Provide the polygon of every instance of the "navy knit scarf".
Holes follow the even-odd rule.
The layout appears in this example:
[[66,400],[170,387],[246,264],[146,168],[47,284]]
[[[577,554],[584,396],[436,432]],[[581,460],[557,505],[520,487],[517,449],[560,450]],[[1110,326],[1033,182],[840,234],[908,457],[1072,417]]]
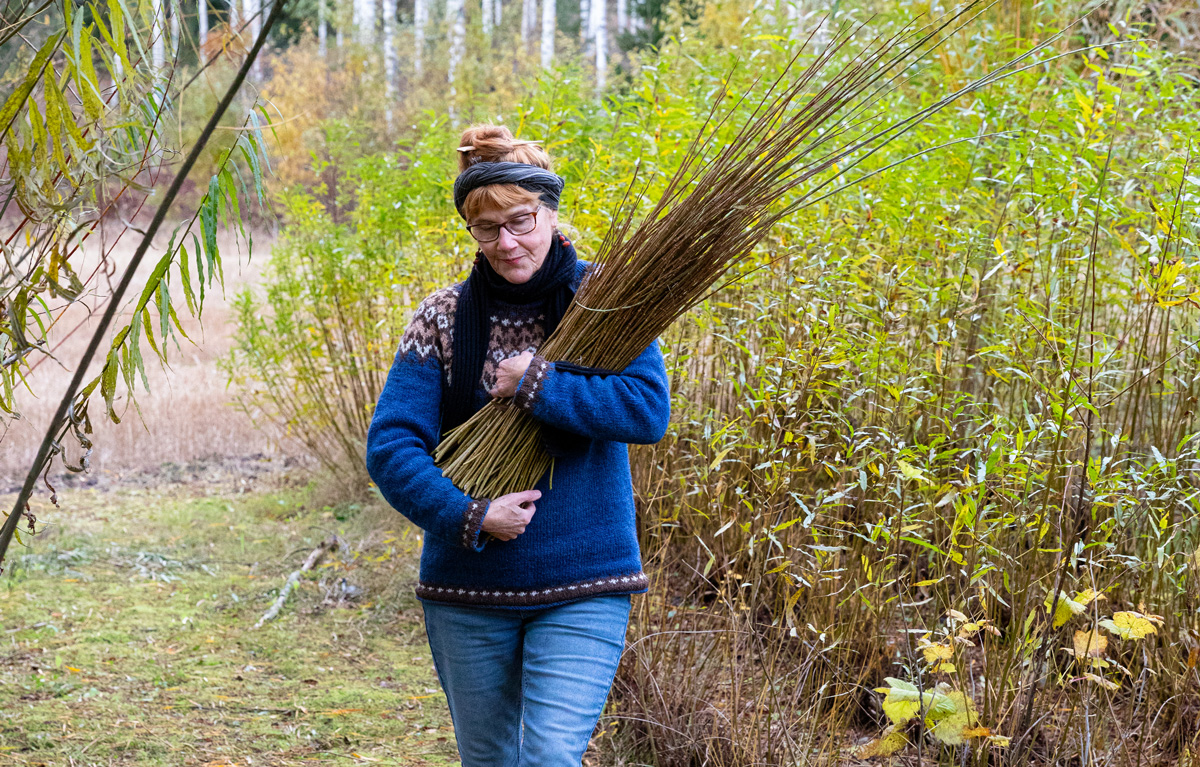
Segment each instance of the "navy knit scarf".
[[[452,340],[452,374],[449,388],[443,392],[442,421],[441,428],[443,435],[466,421],[475,411],[475,393],[481,378],[490,338],[490,321],[495,300],[517,305],[544,303],[543,309],[546,339],[556,329],[574,296],[570,284],[576,273],[578,259],[575,249],[563,235],[554,233],[549,252],[541,267],[528,282],[519,285],[510,283],[495,271],[482,253],[477,255],[471,274],[464,284],[457,302]],[[558,456],[579,452],[586,449],[587,439],[542,425],[543,445],[550,455]]]

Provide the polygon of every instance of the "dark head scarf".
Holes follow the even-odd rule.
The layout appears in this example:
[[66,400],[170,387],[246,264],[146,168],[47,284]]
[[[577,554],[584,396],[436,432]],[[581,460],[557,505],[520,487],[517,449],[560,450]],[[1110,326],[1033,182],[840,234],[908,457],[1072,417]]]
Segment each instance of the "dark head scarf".
[[[457,302],[452,340],[451,384],[443,392],[441,433],[445,434],[467,420],[476,410],[476,390],[480,383],[490,335],[490,321],[494,301],[520,305],[543,303],[545,335],[547,339],[558,325],[575,295],[570,285],[576,273],[578,260],[575,249],[563,235],[556,233],[552,236],[549,252],[541,267],[528,282],[518,285],[510,283],[495,271],[482,253],[477,255],[470,276],[464,284]],[[542,424],[543,445],[551,456],[560,456],[586,449],[587,439]]]
[[512,184],[538,194],[541,202],[551,209],[557,210],[565,182],[563,178],[549,171],[530,164],[511,162],[484,162],[480,161],[470,166],[457,177],[454,184],[454,201],[459,214],[465,219],[463,208],[466,198],[470,192],[480,187],[497,184]]

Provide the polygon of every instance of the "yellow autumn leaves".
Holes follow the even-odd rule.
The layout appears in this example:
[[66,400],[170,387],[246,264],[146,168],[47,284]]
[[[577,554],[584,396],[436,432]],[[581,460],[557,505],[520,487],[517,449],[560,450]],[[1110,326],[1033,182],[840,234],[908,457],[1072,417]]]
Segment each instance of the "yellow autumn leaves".
[[1100,621],[1098,625],[1122,639],[1129,640],[1139,640],[1151,634],[1157,633],[1157,627],[1163,624],[1162,616],[1144,614],[1139,612],[1124,611],[1115,613],[1111,619]]
[[958,670],[953,661],[956,646],[974,646],[974,638],[979,634],[985,632],[999,635],[1000,631],[987,620],[971,621],[962,613],[956,610],[950,610],[947,614],[949,628],[944,639],[938,642],[931,641],[932,634],[926,634],[918,642],[918,648],[921,652],[926,663],[930,665],[930,670],[935,673],[953,673]]
[[1104,595],[1091,589],[1086,589],[1076,593],[1073,598],[1067,596],[1066,592],[1060,591],[1056,600],[1053,595],[1048,595],[1045,602],[1046,610],[1054,610],[1053,627],[1058,628],[1064,625],[1072,618],[1085,612],[1086,608],[1092,601],[1105,599]]
[[[995,734],[979,722],[972,700],[963,692],[944,682],[923,690],[913,683],[888,676],[886,686],[875,690],[885,695],[881,708],[890,723],[879,737],[858,748],[855,755],[861,758],[892,756],[910,744],[909,727],[914,720],[922,722],[927,733],[942,745],[959,746],[970,743],[1006,747],[1010,738]],[[1136,611],[1119,611],[1096,623],[1095,628],[1074,631],[1071,646],[1064,651],[1074,657],[1078,673],[1070,682],[1089,682],[1108,690],[1118,690],[1119,683],[1105,677],[1102,672],[1112,667],[1125,671],[1119,664],[1106,658],[1111,635],[1122,640],[1137,641],[1155,633],[1163,623],[1163,617],[1147,613],[1144,604]],[[983,634],[999,635],[1000,631],[987,620],[973,621],[957,610],[949,610],[939,640],[930,632],[919,639],[916,647],[932,674],[953,674],[957,672],[956,655],[962,647],[973,647]],[[1064,591],[1048,595],[1044,603],[1054,629],[1060,628],[1106,598],[1104,594],[1092,589],[1084,589],[1069,595]]]
[[1106,637],[1097,631],[1075,631],[1073,653],[1079,659],[1102,657],[1108,645],[1108,641]]
[[989,728],[980,726],[972,701],[961,691],[953,690],[947,683],[940,683],[930,690],[921,691],[912,683],[890,677],[885,679],[889,686],[876,690],[886,694],[882,707],[891,724],[885,730],[880,737],[859,748],[857,754],[861,758],[891,755],[903,749],[910,742],[905,730],[908,724],[922,715],[926,729],[940,743],[951,746],[960,746],[972,740],[987,742],[1000,747],[1008,746],[1009,738],[993,734]]
[[[1124,668],[1104,658],[1109,644],[1108,637],[1101,633],[1100,628],[1123,640],[1137,641],[1157,632],[1157,627],[1163,624],[1163,617],[1146,613],[1144,606],[1139,606],[1139,611],[1116,611],[1111,618],[1099,620],[1093,629],[1075,632],[1071,647],[1064,649],[1068,654],[1073,655],[1083,673],[1070,681],[1089,681],[1111,691],[1118,689],[1119,683],[1103,676],[1101,672],[1115,665],[1119,670]],[[1074,617],[1085,612],[1089,604],[1105,599],[1104,595],[1088,588],[1070,597],[1060,590],[1057,600],[1049,594],[1044,605],[1048,611],[1053,610],[1052,626],[1059,629]]]
[[[912,683],[891,677],[884,679],[889,685],[875,690],[886,695],[881,706],[890,723],[880,737],[857,749],[857,757],[889,756],[903,749],[911,742],[905,731],[912,721],[922,719],[926,729],[940,744],[959,746],[970,742],[985,743],[1000,747],[1008,746],[1009,738],[996,734],[980,724],[971,699],[965,693],[942,681],[929,690],[921,690]],[[959,647],[973,647],[978,637],[986,633],[999,635],[1000,631],[987,620],[971,621],[965,614],[951,609],[946,616],[947,626],[940,641],[934,641],[931,633],[920,638],[917,647],[932,673],[953,673],[958,671],[953,659]]]

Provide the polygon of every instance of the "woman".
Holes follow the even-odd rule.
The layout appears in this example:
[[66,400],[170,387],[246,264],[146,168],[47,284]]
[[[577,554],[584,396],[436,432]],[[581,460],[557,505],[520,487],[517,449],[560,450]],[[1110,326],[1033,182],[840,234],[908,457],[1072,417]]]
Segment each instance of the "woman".
[[[384,499],[425,531],[417,596],[422,600],[428,637],[439,679],[447,696],[464,767],[524,765],[578,767],[611,686],[623,646],[632,595],[647,590],[636,537],[634,505],[626,443],[654,443],[663,437],[669,417],[668,380],[657,342],[621,373],[544,360],[535,351],[559,323],[587,268],[557,229],[557,209],[563,186],[546,153],[531,142],[517,142],[506,128],[487,125],[470,128],[462,136],[454,203],[480,248],[468,280],[437,291],[422,301],[402,339],[368,432],[367,466]],[[528,490],[491,499],[467,497],[434,465],[431,454],[442,436],[482,407],[490,397],[510,397],[542,425],[544,447],[556,458],[553,473]]]

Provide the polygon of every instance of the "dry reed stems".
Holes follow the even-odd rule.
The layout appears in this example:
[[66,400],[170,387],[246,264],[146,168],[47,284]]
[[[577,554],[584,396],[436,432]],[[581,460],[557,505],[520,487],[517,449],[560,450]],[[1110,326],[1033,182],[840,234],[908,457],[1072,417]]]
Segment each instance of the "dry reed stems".
[[[711,293],[712,287],[753,254],[756,245],[786,216],[829,195],[823,189],[881,148],[960,96],[1027,68],[1016,66],[1050,44],[1049,40],[907,118],[890,120],[872,110],[906,75],[906,71],[945,39],[944,33],[978,4],[970,3],[919,29],[907,28],[890,38],[873,40],[837,68],[824,85],[817,82],[863,27],[843,31],[802,67],[798,61],[817,32],[816,28],[731,138],[721,139],[745,96],[716,118],[729,94],[721,90],[708,117],[658,201],[632,233],[634,215],[646,193],[635,194],[636,174],[598,251],[595,266],[578,291],[563,320],[539,352],[545,359],[621,371],[677,319]],[[496,399],[446,436],[434,454],[446,477],[473,497],[492,498],[533,487],[552,463],[541,447],[538,423],[506,399]],[[819,183],[809,183],[824,173],[829,177]]]

